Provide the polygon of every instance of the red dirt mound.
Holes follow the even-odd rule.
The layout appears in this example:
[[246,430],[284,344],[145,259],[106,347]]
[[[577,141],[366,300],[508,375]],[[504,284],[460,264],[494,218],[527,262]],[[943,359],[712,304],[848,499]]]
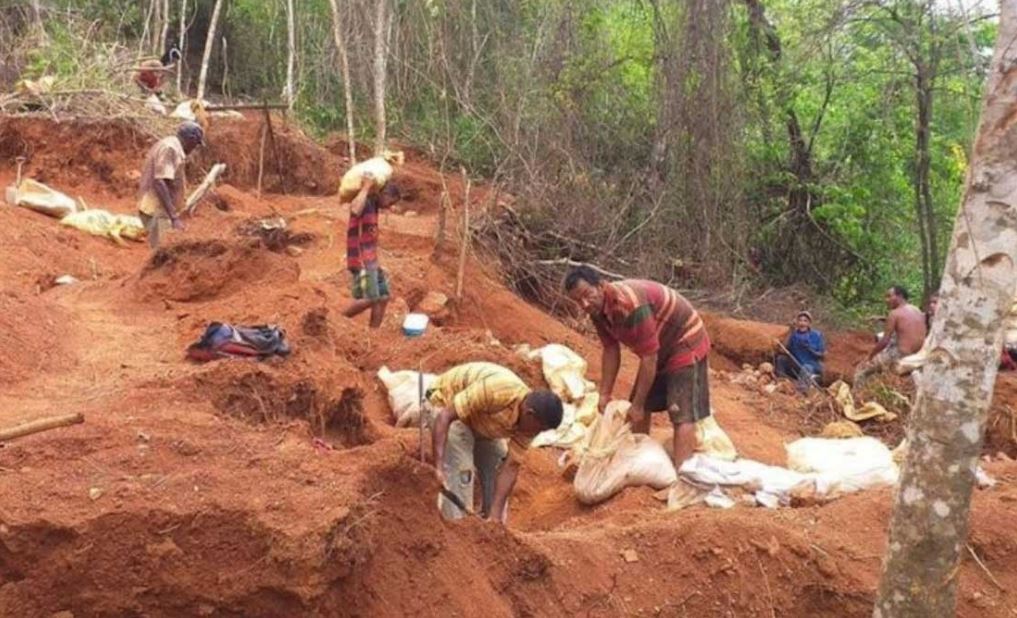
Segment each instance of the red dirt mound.
[[[783,341],[789,327],[769,323],[734,319],[703,312],[703,318],[713,343],[713,351],[711,355],[711,364],[714,368],[731,371],[740,369],[743,362],[755,366],[763,362],[772,362],[774,352],[780,349],[774,344],[774,338]],[[838,379],[851,380],[855,366],[865,358],[874,343],[870,334],[863,331],[824,333],[827,344],[827,353],[824,363],[823,383],[830,383]]]
[[[262,181],[262,191],[275,193],[331,195],[337,191],[340,178],[346,166],[340,158],[314,143],[297,127],[273,114],[271,134],[265,141]],[[241,188],[253,189],[257,187],[263,125],[263,115],[249,114],[247,120],[238,120],[214,118],[208,133],[207,148],[196,150],[188,167],[189,171],[210,169],[214,163],[221,162],[228,164],[224,178],[230,183]]]
[[86,192],[89,187],[102,187],[120,198],[135,194],[143,156],[152,140],[125,122],[95,121],[55,122],[48,118],[36,116],[5,117],[0,124],[0,159],[9,160],[19,156],[27,157],[24,169],[24,175],[67,191],[73,186],[73,196]]
[[10,291],[0,291],[0,380],[0,385],[8,385],[36,374],[64,370],[73,365],[74,359],[68,357],[63,341],[69,331],[67,322],[71,317],[51,302],[49,296],[30,296]]
[[[0,126],[0,159],[7,161],[19,156],[26,156],[25,175],[77,195],[83,193],[108,192],[120,199],[135,195],[144,157],[154,140],[127,122],[75,120],[56,123],[47,117],[29,115],[4,118]],[[274,116],[273,121],[273,139],[266,139],[262,185],[263,192],[328,195],[336,192],[344,165],[340,158],[317,145],[297,128]],[[262,122],[214,118],[207,136],[207,147],[197,149],[188,159],[187,174],[192,184],[196,184],[215,163],[224,163],[228,166],[221,180],[250,190],[257,186]]]
[[251,422],[260,423],[275,423],[291,419],[305,420],[314,434],[337,439],[346,447],[370,443],[375,439],[375,432],[365,417],[363,403],[364,393],[357,380],[344,386],[329,378],[314,378],[285,366],[287,359],[274,363],[225,359],[212,363],[194,377],[195,391],[206,395],[219,412]]
[[704,312],[702,316],[713,345],[714,354],[723,357],[740,368],[742,364],[747,363],[754,366],[764,362],[772,362],[775,349],[774,339],[782,338],[787,333],[787,328],[779,325],[728,318]]
[[259,239],[230,242],[215,240],[186,241],[170,245],[155,252],[135,281],[135,291],[142,300],[165,299],[184,302],[225,297],[256,282],[264,281],[279,284],[293,283],[299,279],[300,267],[295,261],[268,250]]

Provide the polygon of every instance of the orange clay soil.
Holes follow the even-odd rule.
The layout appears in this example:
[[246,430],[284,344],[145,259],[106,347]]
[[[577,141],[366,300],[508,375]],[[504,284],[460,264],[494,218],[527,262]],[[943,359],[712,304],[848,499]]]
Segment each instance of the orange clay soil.
[[[442,179],[418,154],[410,157],[407,185],[414,199],[381,219],[382,259],[391,276],[394,299],[382,329],[340,315],[350,296],[344,265],[345,212],[326,194],[340,176],[342,159],[276,122],[287,143],[283,168],[257,199],[248,159],[256,157],[260,124],[251,119],[213,124],[210,150],[190,164],[192,180],[220,153],[233,163],[217,193],[226,211],[205,204],[154,258],[142,243],[120,248],[23,209],[0,206],[0,427],[52,414],[82,412],[86,423],[18,439],[0,447],[0,615],[73,616],[870,616],[890,511],[891,491],[871,491],[810,508],[665,511],[648,488],[629,489],[598,507],[580,506],[556,466],[554,451],[528,453],[506,528],[473,519],[449,524],[437,516],[432,468],[417,461],[418,430],[393,428],[384,392],[374,373],[381,366],[439,371],[454,363],[481,358],[507,364],[536,386],[541,373],[511,351],[514,344],[567,343],[589,358],[593,375],[599,374],[598,344],[516,297],[498,282],[496,264],[477,256],[467,263],[465,296],[443,323],[416,340],[400,334],[400,318],[431,289],[454,295],[455,243],[435,256],[432,245]],[[132,213],[134,184],[146,141],[120,127],[0,118],[0,187],[13,181],[12,157],[31,150],[28,172],[93,205]],[[797,437],[793,396],[769,396],[731,382],[724,370],[767,358],[769,338],[784,327],[710,316],[709,326],[717,345],[711,387],[716,416],[745,456],[782,464],[784,441]],[[1016,464],[1001,458],[985,465],[1001,484],[975,495],[970,544],[1001,587],[966,552],[960,572],[960,616],[1010,616],[1017,605]],[[187,363],[182,352],[212,320],[280,324],[295,350],[286,360]],[[295,214],[289,230],[302,251],[271,250],[244,232],[251,217]],[[835,370],[844,374],[865,352],[864,337],[829,333]],[[1012,449],[1012,420],[997,420],[988,452]],[[1017,401],[1017,390],[1007,376],[994,408],[1005,411]],[[635,362],[626,354],[619,392],[631,385]],[[667,441],[671,428],[658,417],[653,434]],[[77,276],[76,285],[53,287],[54,276]],[[463,187],[450,177],[454,204]]]

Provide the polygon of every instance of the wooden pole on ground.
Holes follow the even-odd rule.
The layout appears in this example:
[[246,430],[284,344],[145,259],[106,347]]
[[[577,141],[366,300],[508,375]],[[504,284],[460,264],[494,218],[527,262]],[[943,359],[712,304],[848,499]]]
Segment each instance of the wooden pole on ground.
[[28,422],[6,429],[0,429],[0,442],[2,442],[52,429],[76,424],[83,423],[84,419],[83,415],[79,413],[49,417]]
[[263,123],[261,131],[260,147],[259,152],[259,162],[257,184],[257,196],[260,200],[262,196],[262,188],[264,165],[264,158],[268,125]]
[[424,390],[423,369],[423,365],[421,362],[418,368],[418,399],[419,421],[419,459],[422,464],[425,460],[425,425],[426,421],[425,417],[424,402],[425,394]]
[[469,203],[471,186],[471,182],[466,172],[465,168],[461,168],[461,173],[465,184],[463,212],[462,235],[456,283],[456,303],[461,303],[463,294],[464,276],[466,258],[470,240]]

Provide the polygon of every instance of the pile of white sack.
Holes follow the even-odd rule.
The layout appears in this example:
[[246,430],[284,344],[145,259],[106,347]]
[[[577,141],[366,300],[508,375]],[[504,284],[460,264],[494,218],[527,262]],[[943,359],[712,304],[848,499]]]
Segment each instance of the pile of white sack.
[[757,504],[771,508],[790,505],[792,497],[826,499],[872,487],[893,485],[898,479],[898,470],[890,450],[877,439],[870,437],[859,437],[845,439],[803,438],[787,444],[788,467],[771,466],[749,459],[725,461],[698,452],[681,466],[679,477],[703,489],[741,488],[751,492]]
[[590,427],[597,417],[599,394],[594,383],[586,379],[587,363],[583,358],[566,346],[558,344],[550,344],[532,351],[525,345],[517,348],[517,352],[529,361],[540,361],[543,375],[550,389],[563,400],[563,419],[558,428],[546,431],[536,436],[532,443],[534,447],[552,446],[562,448],[569,448],[584,440]]
[[[805,437],[785,445],[788,459],[788,467],[771,466],[749,459],[725,461],[699,452],[682,464],[678,477],[700,491],[698,496],[690,497],[687,486],[678,485],[669,497],[669,508],[680,508],[702,500],[717,506],[734,506],[735,500],[710,501],[706,498],[722,493],[725,489],[738,488],[749,493],[756,504],[770,508],[790,505],[793,499],[828,501],[844,495],[870,488],[892,486],[898,482],[899,471],[896,454],[876,438],[866,436],[843,439]],[[978,468],[977,473],[979,487],[991,487],[996,482]],[[681,496],[682,504],[676,505],[673,496]],[[900,455],[906,447],[902,443]]]

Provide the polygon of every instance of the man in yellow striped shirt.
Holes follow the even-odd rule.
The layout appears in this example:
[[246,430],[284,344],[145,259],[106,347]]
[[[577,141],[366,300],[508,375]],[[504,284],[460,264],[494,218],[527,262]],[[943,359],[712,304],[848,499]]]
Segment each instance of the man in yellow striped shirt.
[[[462,505],[472,506],[475,473],[480,476],[483,500],[481,513],[486,517],[493,516],[504,524],[507,516],[507,501],[516,481],[522,457],[534,436],[545,430],[557,428],[562,419],[562,402],[558,396],[547,390],[532,390],[511,370],[492,363],[474,362],[456,366],[439,376],[427,393],[427,403],[431,411],[433,450],[437,477],[442,486],[457,497]],[[466,515],[461,508],[444,496],[439,495],[439,508],[445,519],[457,519]]]

